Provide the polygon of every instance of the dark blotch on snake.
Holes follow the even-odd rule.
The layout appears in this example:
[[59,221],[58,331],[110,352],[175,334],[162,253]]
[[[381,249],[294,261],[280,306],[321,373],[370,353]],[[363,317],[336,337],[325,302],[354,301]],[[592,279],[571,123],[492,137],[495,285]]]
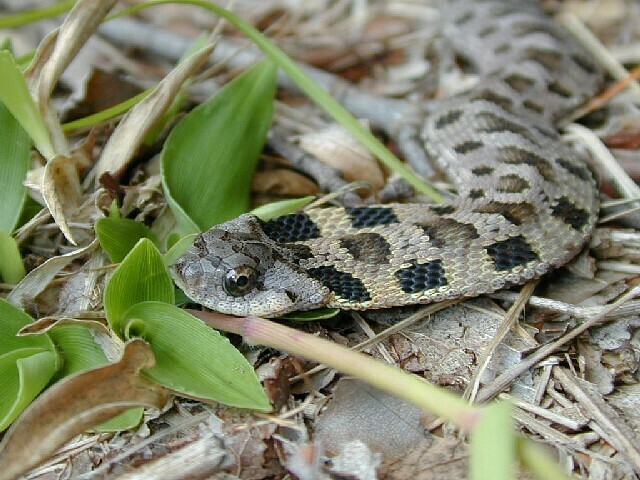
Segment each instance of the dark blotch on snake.
[[554,176],[554,170],[549,161],[534,153],[523,148],[512,146],[499,148],[497,158],[501,163],[515,165],[528,165],[535,168],[544,179],[550,183],[554,183],[556,179]]
[[386,225],[396,223],[400,223],[392,208],[382,207],[356,207],[346,209],[347,214],[351,217],[351,223],[354,228],[373,227],[379,225]]
[[544,107],[541,105],[529,99],[527,99],[522,102],[523,107],[537,114],[541,114],[544,113]]
[[511,87],[515,92],[522,93],[534,85],[535,81],[528,77],[519,74],[513,73],[503,79],[505,83]]
[[438,248],[442,248],[448,245],[452,246],[459,245],[465,245],[471,240],[479,238],[477,230],[473,225],[448,218],[441,218],[425,224],[417,224],[429,238],[427,239],[431,245]]
[[569,225],[576,230],[580,230],[589,220],[589,213],[585,210],[577,207],[566,198],[567,197],[562,196],[555,205],[552,206],[552,215],[563,220],[562,221]]
[[410,266],[399,270],[394,274],[398,279],[401,289],[406,293],[412,294],[429,290],[443,286],[448,283],[441,260],[437,259],[432,261],[424,263],[419,263],[415,260],[411,261]]
[[454,151],[459,154],[464,154],[478,149],[484,146],[484,143],[480,141],[467,141],[462,143],[455,146]]
[[440,129],[457,121],[461,116],[463,112],[460,110],[451,110],[446,113],[438,118],[435,123],[435,128]]
[[501,271],[507,271],[519,266],[523,266],[532,261],[539,260],[538,256],[529,243],[525,240],[523,236],[515,236],[503,241],[496,242],[493,244],[485,247],[487,252],[494,262],[496,270]]
[[548,70],[552,71],[556,71],[563,68],[563,62],[564,58],[562,54],[558,52],[544,49],[531,48],[526,50],[526,53],[523,58],[539,63]]
[[515,225],[520,225],[525,222],[533,220],[533,217],[537,215],[536,208],[531,204],[526,202],[512,203],[506,203],[494,201],[474,210],[475,212],[480,213],[499,214],[511,223]]
[[389,243],[381,235],[374,233],[361,233],[342,238],[340,241],[340,246],[348,251],[353,257],[357,261],[365,263],[374,264],[388,263],[391,250]]
[[563,98],[571,98],[573,95],[571,90],[559,82],[557,81],[550,81],[547,85],[547,90],[552,93],[554,93]]
[[268,221],[263,226],[263,231],[268,237],[278,243],[286,243],[320,238],[321,234],[317,226],[306,213],[295,213],[288,215],[284,215]]
[[308,274],[318,280],[337,296],[346,300],[357,302],[363,302],[371,300],[371,296],[361,280],[346,272],[338,271],[334,266],[321,266],[308,269]]
[[[499,106],[508,111],[512,108],[513,103],[511,99],[488,89],[484,89],[475,94],[470,97],[470,100],[481,100],[490,102]],[[496,115],[489,112],[479,112],[476,117],[481,118],[486,115]]]
[[477,176],[483,176],[492,174],[495,170],[495,168],[494,167],[486,166],[481,166],[472,169],[472,173]]
[[516,174],[508,174],[508,175],[499,176],[496,188],[497,191],[503,193],[522,193],[530,188],[529,182],[525,179]]
[[592,180],[592,175],[584,165],[581,165],[576,162],[573,162],[563,158],[556,159],[556,163],[566,170],[568,172],[584,181],[588,181]]

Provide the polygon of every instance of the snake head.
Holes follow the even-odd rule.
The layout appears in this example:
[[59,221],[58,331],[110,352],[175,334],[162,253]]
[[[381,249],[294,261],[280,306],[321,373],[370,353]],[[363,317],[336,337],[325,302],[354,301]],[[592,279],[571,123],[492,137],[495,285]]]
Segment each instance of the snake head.
[[295,246],[281,245],[268,238],[262,230],[263,222],[253,215],[247,214],[216,226],[198,236],[192,246],[170,267],[170,271],[177,284],[191,300],[222,313],[243,316],[276,316],[297,310],[306,310],[323,306],[329,293],[328,289],[318,281],[308,276],[296,263]]

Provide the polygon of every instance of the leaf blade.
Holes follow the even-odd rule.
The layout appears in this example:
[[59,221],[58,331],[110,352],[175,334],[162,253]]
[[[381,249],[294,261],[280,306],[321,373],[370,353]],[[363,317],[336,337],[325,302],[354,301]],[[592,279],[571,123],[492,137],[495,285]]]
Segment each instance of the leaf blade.
[[[251,176],[263,145],[273,112],[273,102],[277,69],[272,62],[263,61],[245,72],[228,84],[209,100],[196,108],[174,128],[164,146],[161,159],[163,187],[179,222],[185,222],[184,215],[191,219],[201,232],[213,225],[237,216],[248,211]],[[193,225],[179,225],[183,232],[193,233]],[[215,138],[208,132],[224,132]]]

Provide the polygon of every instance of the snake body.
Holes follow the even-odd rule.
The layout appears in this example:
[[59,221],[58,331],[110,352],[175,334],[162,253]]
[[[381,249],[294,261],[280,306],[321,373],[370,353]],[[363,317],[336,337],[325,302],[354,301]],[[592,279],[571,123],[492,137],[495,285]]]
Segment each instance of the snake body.
[[310,209],[264,222],[248,214],[215,227],[199,236],[191,248],[171,267],[175,280],[192,300],[219,311],[237,315],[275,315],[324,306],[357,309],[380,308],[474,296],[531,280],[567,262],[580,251],[594,228],[598,212],[597,189],[594,178],[578,155],[560,141],[555,125],[595,93],[601,84],[603,73],[571,38],[530,2],[502,1],[453,1],[443,14],[443,33],[455,50],[475,66],[479,79],[473,88],[450,98],[425,103],[419,141],[430,158],[444,170],[459,194],[451,203],[436,205],[410,204],[384,204],[353,208],[334,207]]

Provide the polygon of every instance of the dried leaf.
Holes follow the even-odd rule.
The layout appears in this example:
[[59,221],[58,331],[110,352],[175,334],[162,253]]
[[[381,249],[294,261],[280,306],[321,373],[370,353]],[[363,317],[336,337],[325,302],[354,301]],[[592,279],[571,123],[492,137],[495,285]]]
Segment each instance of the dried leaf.
[[68,225],[67,219],[73,216],[76,212],[80,203],[82,192],[75,158],[58,155],[47,163],[44,170],[41,187],[44,200],[53,218],[63,234],[73,245],[77,245],[73,237]]
[[87,246],[66,254],[51,258],[28,274],[11,292],[6,299],[11,303],[21,307],[28,305],[36,296],[40,294],[59,272],[71,262],[87,253],[95,248],[98,244],[97,239]]
[[75,57],[77,53],[87,40],[95,31],[107,13],[118,0],[80,0],[74,6],[67,16],[58,31],[54,47],[40,71],[34,88],[40,109],[51,134],[56,153],[67,154],[68,150],[65,137],[55,111],[50,106],[50,96],[62,73]]
[[39,465],[58,449],[76,435],[132,407],[141,406],[160,409],[166,402],[167,394],[163,388],[146,380],[140,373],[140,369],[152,367],[155,359],[147,342],[137,339],[127,343],[122,359],[118,362],[68,377],[50,388],[37,399],[10,428],[0,445],[0,480],[11,480]]
[[100,160],[92,173],[97,181],[105,172],[110,172],[113,176],[117,177],[131,160],[146,137],[152,130],[172,104],[177,94],[188,79],[199,70],[203,63],[207,60],[213,49],[213,45],[208,45],[195,53],[181,63],[159,83],[153,93],[136,105],[123,119],[110,137],[103,150]]

